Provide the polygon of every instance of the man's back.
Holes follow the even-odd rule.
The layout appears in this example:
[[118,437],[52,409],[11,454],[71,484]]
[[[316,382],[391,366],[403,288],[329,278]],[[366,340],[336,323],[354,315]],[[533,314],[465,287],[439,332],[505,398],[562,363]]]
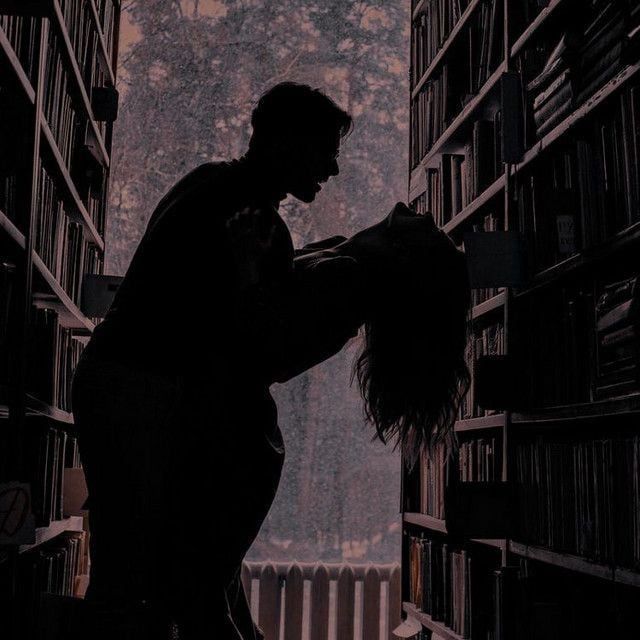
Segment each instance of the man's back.
[[[172,187],[156,206],[109,312],[95,331],[87,350],[87,354],[129,363],[142,368],[174,374],[180,371],[190,371],[214,347],[216,357],[228,361],[227,349],[231,347],[228,306],[237,284],[225,224],[234,213],[247,204],[263,206],[254,194],[254,177],[237,159],[229,162],[206,163],[193,170]],[[285,234],[273,259],[275,276],[286,273],[292,259],[291,241],[283,223],[279,230]]]

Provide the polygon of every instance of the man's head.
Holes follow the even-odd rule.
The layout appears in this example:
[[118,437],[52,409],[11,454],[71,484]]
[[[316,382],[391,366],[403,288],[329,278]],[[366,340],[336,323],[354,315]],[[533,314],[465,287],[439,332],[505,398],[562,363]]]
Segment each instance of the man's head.
[[350,132],[353,118],[321,91],[302,84],[284,82],[274,86],[260,98],[251,119],[253,129],[248,152],[278,183],[280,189],[305,202],[311,202],[320,188],[320,184],[339,173],[337,158],[341,139]]

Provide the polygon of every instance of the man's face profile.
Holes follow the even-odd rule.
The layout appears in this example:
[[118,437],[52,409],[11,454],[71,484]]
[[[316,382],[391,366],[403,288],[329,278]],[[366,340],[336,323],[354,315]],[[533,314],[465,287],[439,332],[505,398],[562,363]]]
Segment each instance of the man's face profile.
[[304,202],[309,203],[313,201],[325,182],[332,176],[338,175],[339,169],[337,159],[339,154],[340,138],[339,133],[328,135],[313,135],[295,139],[289,145],[283,178],[286,191],[296,198]]

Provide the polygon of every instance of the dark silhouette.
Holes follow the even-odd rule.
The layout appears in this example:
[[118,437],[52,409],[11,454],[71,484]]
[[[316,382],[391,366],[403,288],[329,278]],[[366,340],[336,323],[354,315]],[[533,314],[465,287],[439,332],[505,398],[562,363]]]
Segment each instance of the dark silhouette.
[[[352,127],[351,117],[319,91],[303,85],[282,82],[262,97],[252,115],[253,132],[247,153],[238,160],[202,164],[180,180],[158,204],[110,310],[93,335],[75,372],[72,404],[89,491],[92,567],[87,597],[96,629],[92,637],[168,638],[170,624],[176,623],[181,638],[259,639],[240,581],[241,561],[256,536],[274,498],[284,458],[284,446],[269,385],[285,381],[334,354],[365,324],[367,341],[356,367],[368,414],[383,442],[393,437],[410,456],[453,433],[450,427],[469,376],[462,360],[469,303],[464,257],[428,216],[418,216],[399,202],[383,221],[347,240],[337,236],[295,252],[287,227],[277,212],[279,202],[288,194],[310,203],[324,181],[338,173],[339,144]],[[434,318],[420,310],[436,297],[447,297],[449,312]]]

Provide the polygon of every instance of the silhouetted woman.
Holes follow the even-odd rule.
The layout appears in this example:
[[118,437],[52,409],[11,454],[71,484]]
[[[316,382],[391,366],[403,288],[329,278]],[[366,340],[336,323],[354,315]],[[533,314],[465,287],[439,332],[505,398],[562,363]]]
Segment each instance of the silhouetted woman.
[[468,380],[463,355],[469,299],[464,257],[428,217],[419,217],[399,203],[384,221],[346,240],[337,237],[295,253],[289,232],[276,208],[287,194],[311,203],[323,182],[338,173],[337,156],[341,139],[351,128],[351,118],[324,94],[304,85],[281,83],[262,96],[252,115],[253,132],[247,153],[236,161],[202,164],[173,187],[156,208],[107,317],[96,329],[74,376],[73,407],[89,494],[92,566],[87,598],[92,638],[166,638],[174,622],[183,640],[210,638],[252,640],[261,636],[252,620],[240,579],[241,561],[254,540],[275,496],[284,458],[284,446],[269,386],[289,379],[338,352],[364,325],[366,342],[356,367],[368,414],[383,441],[395,439],[411,459],[426,444],[451,437],[453,417]]

